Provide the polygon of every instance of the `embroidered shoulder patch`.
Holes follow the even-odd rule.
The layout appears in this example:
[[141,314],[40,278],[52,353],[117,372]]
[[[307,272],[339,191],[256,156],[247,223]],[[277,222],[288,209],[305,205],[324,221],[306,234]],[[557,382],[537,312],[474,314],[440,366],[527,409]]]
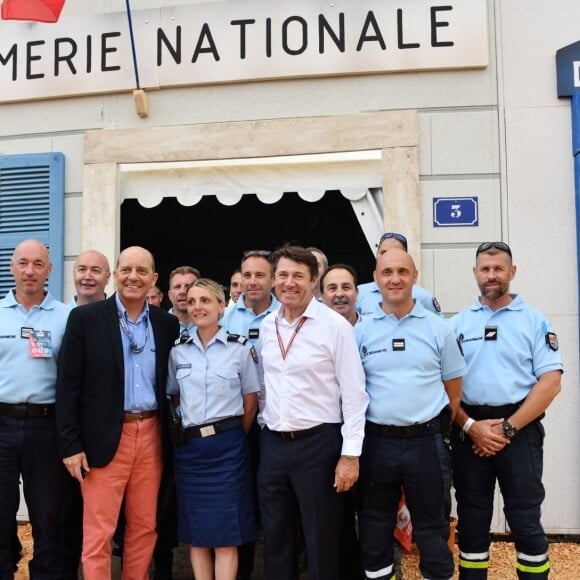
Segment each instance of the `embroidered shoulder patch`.
[[545,341],[549,348],[553,351],[557,351],[559,348],[558,339],[556,334],[551,332],[547,332],[545,336]]

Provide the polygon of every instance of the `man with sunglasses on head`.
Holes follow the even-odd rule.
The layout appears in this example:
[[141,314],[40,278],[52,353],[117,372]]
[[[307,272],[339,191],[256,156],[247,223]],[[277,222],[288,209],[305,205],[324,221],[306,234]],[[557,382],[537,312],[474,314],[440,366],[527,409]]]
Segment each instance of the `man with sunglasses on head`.
[[[373,313],[381,301],[381,292],[375,281],[358,285],[359,294],[356,306],[358,312],[365,316]],[[387,232],[381,236],[376,256],[377,260],[383,254],[390,249],[401,249],[408,253],[408,242],[405,236],[399,233]],[[427,310],[442,316],[441,308],[437,299],[421,286],[414,284],[412,290],[412,297],[423,305]]]
[[489,532],[492,518],[495,484],[497,479],[503,498],[505,515],[514,539],[517,556],[516,570],[519,579],[540,580],[548,578],[550,567],[547,541],[540,521],[541,505],[545,495],[542,479],[544,430],[541,421],[548,406],[559,392],[563,369],[557,338],[543,314],[525,303],[519,295],[510,293],[510,284],[516,273],[511,250],[505,242],[485,242],[478,247],[473,272],[481,294],[472,305],[453,317],[450,322],[464,351],[467,369],[463,382],[462,402],[454,420],[452,435],[453,464],[459,523],[459,579],[464,580],[481,580],[487,578],[490,539]]

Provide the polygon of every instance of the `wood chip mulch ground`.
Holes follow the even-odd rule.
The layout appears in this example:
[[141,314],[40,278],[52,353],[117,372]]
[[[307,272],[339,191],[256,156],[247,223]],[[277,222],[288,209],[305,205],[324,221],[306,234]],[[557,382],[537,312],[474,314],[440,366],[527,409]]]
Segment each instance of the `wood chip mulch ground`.
[[[551,569],[550,580],[572,580],[580,578],[580,543],[550,543],[550,551]],[[490,564],[488,575],[488,580],[517,580],[515,569],[515,550],[512,542],[501,541],[493,543],[491,547]],[[403,564],[404,580],[421,580],[422,577],[418,569],[418,554],[414,545],[413,552],[403,557]],[[455,545],[454,550],[455,562],[457,571],[458,549]],[[458,579],[458,574],[454,573],[454,579]]]
[[[558,542],[550,544],[551,573],[550,580],[572,580],[580,578],[580,543],[573,543]],[[489,580],[517,580],[515,569],[515,553],[513,543],[501,541],[492,543],[491,552],[490,567],[488,576]],[[28,576],[26,563],[30,559],[32,552],[32,539],[29,525],[19,525],[19,536],[23,545],[23,558],[20,563],[19,570],[15,575],[15,580],[28,580]],[[421,580],[422,577],[418,569],[418,555],[414,545],[412,553],[403,557],[403,564],[404,580]],[[455,559],[457,564],[458,551],[455,545],[454,550]],[[189,576],[182,576],[191,578],[191,573],[189,568]],[[182,577],[175,574],[175,578]],[[456,573],[453,578],[458,578]]]

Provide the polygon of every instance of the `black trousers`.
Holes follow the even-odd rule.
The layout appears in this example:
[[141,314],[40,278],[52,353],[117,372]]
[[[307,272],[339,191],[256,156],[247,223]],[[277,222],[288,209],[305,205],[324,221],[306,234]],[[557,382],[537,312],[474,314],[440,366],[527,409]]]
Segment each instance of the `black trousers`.
[[62,506],[64,468],[58,453],[55,416],[34,417],[23,419],[1,416],[0,424],[0,580],[13,579],[14,556],[13,552],[14,536],[14,525],[19,502],[19,479],[22,475],[24,496],[28,506],[34,544],[34,555],[29,564],[30,577],[35,580],[60,580],[62,575],[62,550],[60,528],[60,517]]
[[287,441],[265,427],[261,434],[261,459],[258,475],[258,489],[264,536],[264,568],[266,580],[294,580],[298,579],[296,544],[296,523],[298,514],[302,522],[308,559],[309,580],[336,580],[338,576],[338,552],[344,495],[336,492],[333,486],[336,466],[340,456],[342,443],[339,424],[331,428],[302,439]]
[[63,552],[63,580],[72,580],[78,578],[78,570],[80,563],[82,551],[83,527],[83,500],[79,482],[67,472],[63,480],[64,487],[64,493],[63,506],[61,517]]
[[449,533],[449,524],[447,507],[451,480],[451,461],[448,449],[440,433],[408,438],[390,438],[366,433],[360,465],[360,478],[358,487],[361,498],[361,508],[359,512],[360,541],[363,565],[368,575],[379,580],[386,580],[394,577],[393,535],[397,521],[397,510],[403,486],[413,526],[413,537],[419,549],[421,557],[420,569],[424,577],[434,580],[450,579],[454,568],[453,556],[447,544]]

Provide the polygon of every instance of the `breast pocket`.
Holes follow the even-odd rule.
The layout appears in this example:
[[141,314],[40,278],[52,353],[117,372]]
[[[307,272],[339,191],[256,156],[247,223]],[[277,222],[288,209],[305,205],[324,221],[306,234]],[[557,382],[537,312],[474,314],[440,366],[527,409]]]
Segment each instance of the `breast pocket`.
[[179,381],[185,379],[191,375],[192,368],[192,364],[180,364],[176,366],[175,374],[176,380]]
[[241,387],[239,378],[237,373],[235,370],[226,368],[217,368],[215,372],[216,374],[216,390],[218,394],[224,396],[231,395],[233,389],[240,391]]

